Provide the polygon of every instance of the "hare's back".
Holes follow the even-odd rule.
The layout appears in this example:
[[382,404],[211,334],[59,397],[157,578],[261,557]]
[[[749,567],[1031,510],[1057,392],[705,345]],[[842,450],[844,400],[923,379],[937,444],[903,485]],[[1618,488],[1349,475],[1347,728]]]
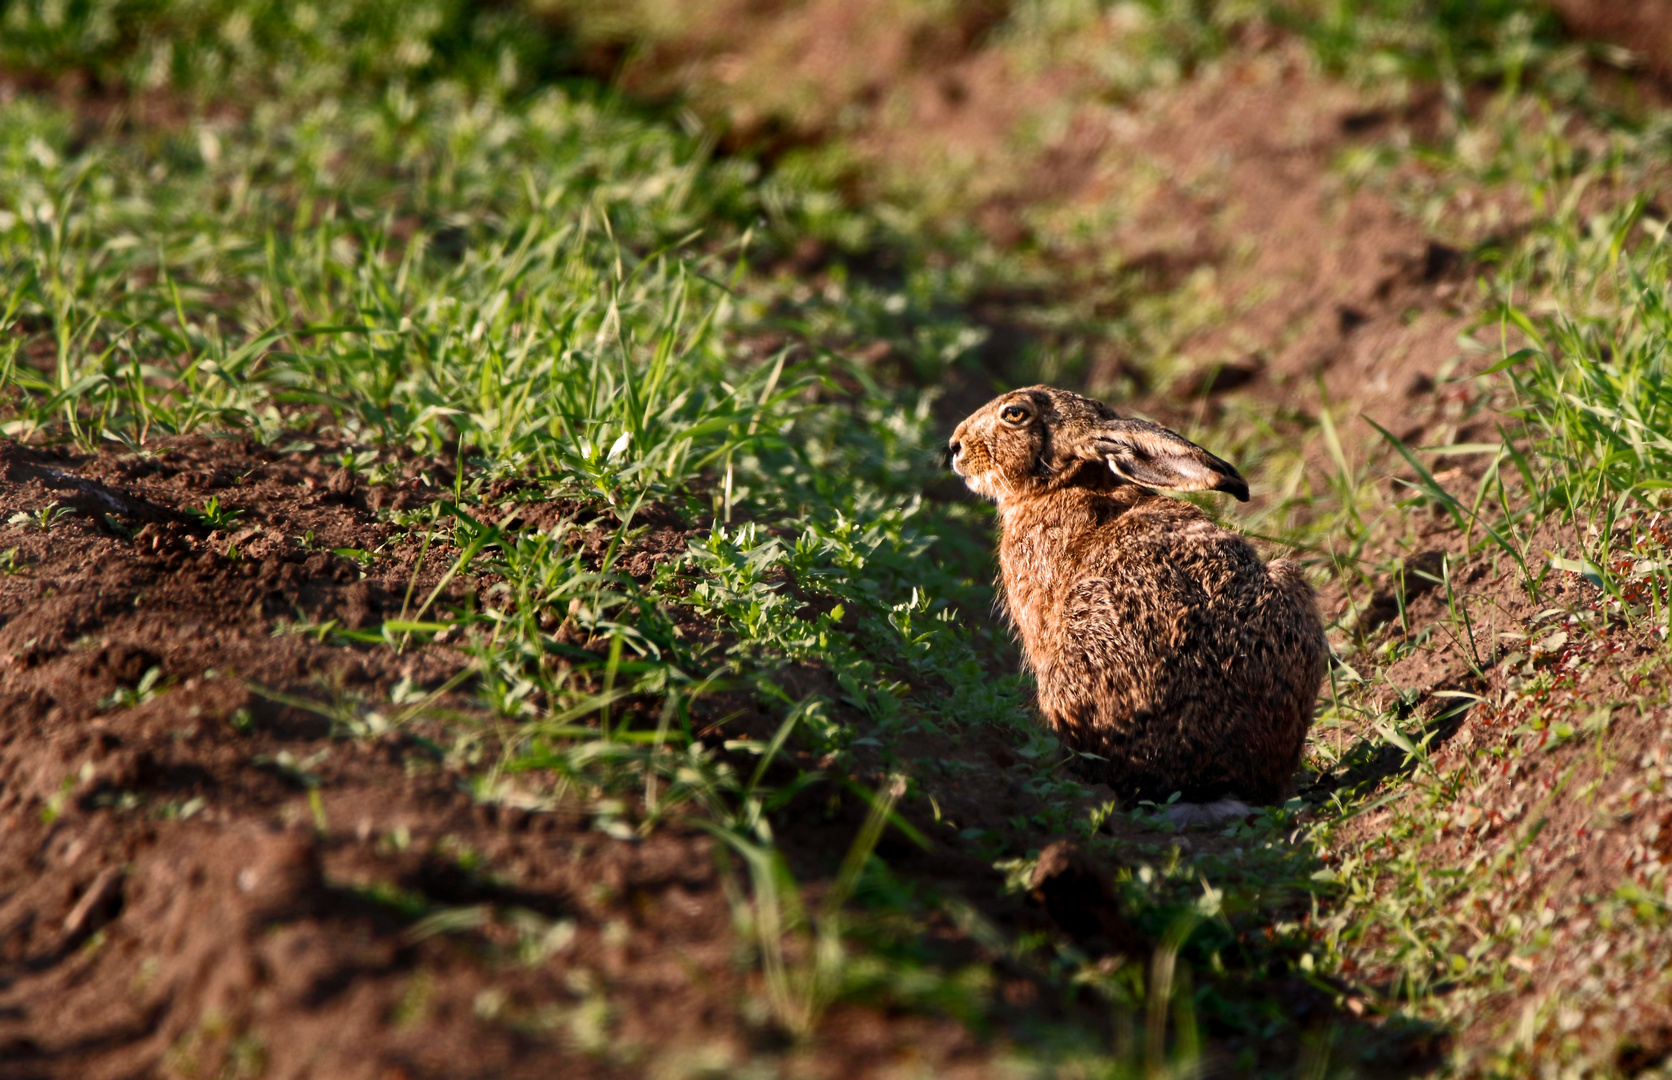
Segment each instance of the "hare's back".
[[1070,635],[1106,635],[1113,631],[1127,655],[1213,669],[1268,652],[1273,644],[1304,649],[1322,640],[1312,591],[1295,565],[1284,561],[1267,564],[1247,539],[1216,524],[1193,505],[1157,497],[1109,524],[1094,557],[1082,561],[1082,579],[1065,613]]
[[1200,589],[1205,599],[1239,586],[1257,585],[1265,578],[1263,561],[1252,545],[1242,536],[1217,524],[1196,506],[1156,495],[1105,524],[1088,545],[1083,567],[1101,577],[1126,580],[1139,587],[1146,579],[1153,580],[1158,589],[1181,588],[1194,595]]

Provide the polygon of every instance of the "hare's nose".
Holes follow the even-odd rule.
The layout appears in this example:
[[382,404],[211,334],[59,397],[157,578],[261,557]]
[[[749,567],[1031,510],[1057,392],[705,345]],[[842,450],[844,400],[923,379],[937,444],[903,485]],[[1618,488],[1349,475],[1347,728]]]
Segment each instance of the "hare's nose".
[[962,447],[961,441],[954,439],[949,442],[948,447],[949,454],[955,458],[960,454]]

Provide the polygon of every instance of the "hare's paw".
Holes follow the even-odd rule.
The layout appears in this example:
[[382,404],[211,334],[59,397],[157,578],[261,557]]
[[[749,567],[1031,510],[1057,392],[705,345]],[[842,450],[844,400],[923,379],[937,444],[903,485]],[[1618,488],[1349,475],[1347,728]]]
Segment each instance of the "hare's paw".
[[1237,799],[1225,798],[1209,803],[1202,804],[1188,803],[1173,803],[1165,808],[1165,815],[1175,828],[1181,830],[1191,827],[1202,827],[1215,828],[1246,817],[1257,812],[1255,808]]

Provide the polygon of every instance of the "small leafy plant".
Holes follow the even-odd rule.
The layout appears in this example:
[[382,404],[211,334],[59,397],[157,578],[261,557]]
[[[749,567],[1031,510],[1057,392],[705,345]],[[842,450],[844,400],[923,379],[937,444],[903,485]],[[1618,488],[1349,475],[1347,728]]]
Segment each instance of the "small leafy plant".
[[162,678],[162,667],[152,666],[145,671],[138,683],[131,687],[119,688],[99,703],[102,709],[133,708],[152,700],[157,694]]
[[13,514],[8,520],[8,524],[35,528],[44,533],[49,533],[66,518],[75,515],[79,512],[75,508],[62,506],[55,501],[32,512],[22,511]]
[[242,510],[229,507],[223,507],[218,496],[212,496],[204,505],[188,510],[189,515],[207,528],[224,531],[229,529],[244,514]]

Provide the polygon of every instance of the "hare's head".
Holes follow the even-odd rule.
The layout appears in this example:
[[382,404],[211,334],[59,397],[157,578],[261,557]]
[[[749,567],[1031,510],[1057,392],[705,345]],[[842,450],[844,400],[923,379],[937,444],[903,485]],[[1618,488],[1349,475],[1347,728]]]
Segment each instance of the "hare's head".
[[961,423],[949,443],[953,468],[973,491],[1004,506],[1005,502],[1075,486],[1104,489],[1123,483],[1180,491],[1220,490],[1247,501],[1249,487],[1234,467],[1172,431],[1148,421],[1121,417],[1103,403],[1077,394],[1041,385],[1012,391],[991,401]]

